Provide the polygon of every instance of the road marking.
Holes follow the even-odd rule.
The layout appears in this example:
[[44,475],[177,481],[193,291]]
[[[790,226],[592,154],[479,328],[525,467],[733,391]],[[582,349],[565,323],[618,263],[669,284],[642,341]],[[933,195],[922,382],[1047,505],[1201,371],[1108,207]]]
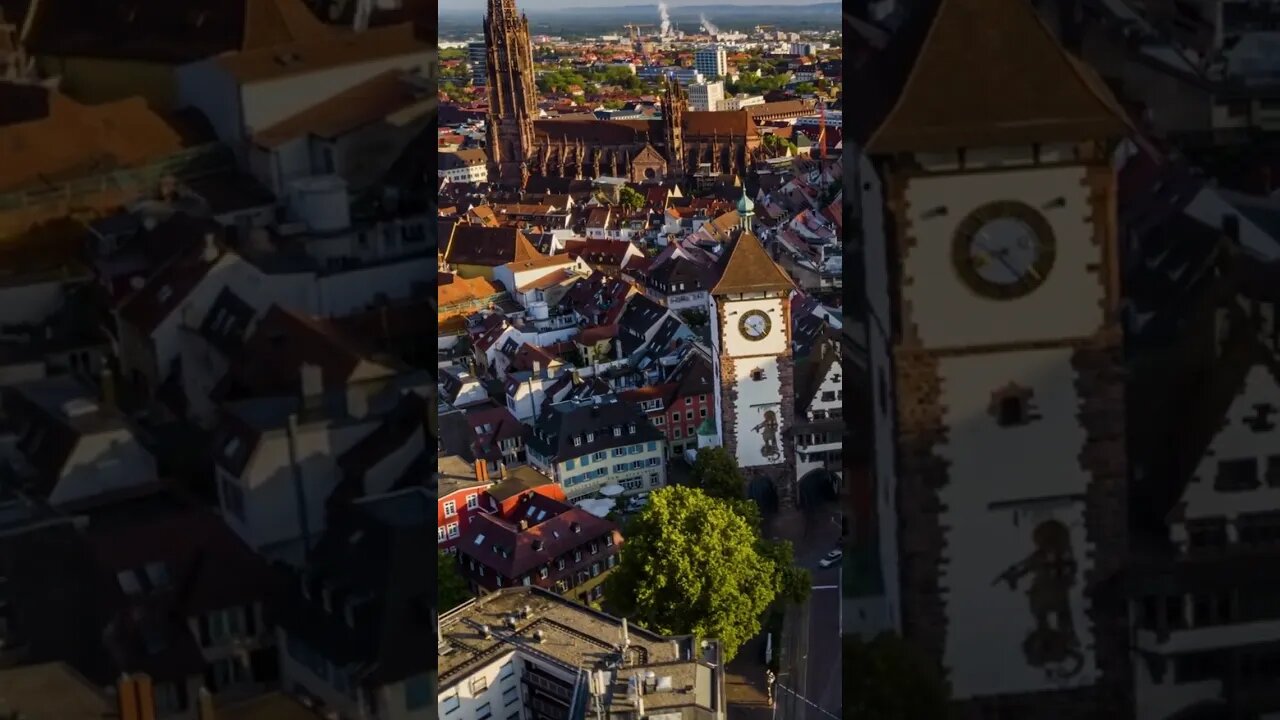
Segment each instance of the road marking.
[[814,590],[823,590],[838,589],[839,585],[822,585],[820,586],[812,586],[811,589]]

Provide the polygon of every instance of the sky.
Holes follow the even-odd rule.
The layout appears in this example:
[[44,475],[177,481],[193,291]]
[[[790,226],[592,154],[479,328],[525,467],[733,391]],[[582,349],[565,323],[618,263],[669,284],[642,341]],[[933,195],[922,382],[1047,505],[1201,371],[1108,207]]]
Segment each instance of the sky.
[[[613,3],[608,0],[517,0],[518,7],[530,10],[571,7],[603,7],[611,5],[636,5],[649,4],[642,1],[622,0]],[[728,3],[720,3],[713,0],[668,0],[667,4],[671,9],[685,6],[744,5],[758,6],[779,5],[779,0],[732,0]],[[483,0],[440,0],[439,7],[445,9],[458,9],[483,8],[487,3]],[[788,4],[815,4],[825,0],[802,0]],[[652,4],[656,11],[657,3]]]

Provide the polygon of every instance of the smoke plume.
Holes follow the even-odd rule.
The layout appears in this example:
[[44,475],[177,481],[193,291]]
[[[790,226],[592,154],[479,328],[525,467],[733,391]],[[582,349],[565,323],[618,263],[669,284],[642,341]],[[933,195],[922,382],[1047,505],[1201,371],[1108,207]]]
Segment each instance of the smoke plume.
[[718,28],[711,23],[706,17],[705,14],[700,14],[700,21],[707,34],[714,35],[719,34]]
[[670,20],[666,3],[659,1],[658,6],[660,17],[660,30],[661,36],[665,37],[669,35],[670,31]]

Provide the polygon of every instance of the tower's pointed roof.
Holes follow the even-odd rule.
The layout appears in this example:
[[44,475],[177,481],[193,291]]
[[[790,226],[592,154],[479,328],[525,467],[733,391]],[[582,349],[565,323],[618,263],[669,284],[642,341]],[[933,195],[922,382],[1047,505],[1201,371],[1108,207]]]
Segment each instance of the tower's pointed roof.
[[871,154],[949,150],[954,148],[1111,139],[1126,135],[1133,127],[1117,100],[1093,70],[1063,49],[1028,0],[941,0],[898,100],[865,145]]
[[712,295],[759,292],[774,290],[789,290],[795,287],[793,282],[786,272],[770,258],[755,235],[744,230],[729,251],[719,280],[711,290]]

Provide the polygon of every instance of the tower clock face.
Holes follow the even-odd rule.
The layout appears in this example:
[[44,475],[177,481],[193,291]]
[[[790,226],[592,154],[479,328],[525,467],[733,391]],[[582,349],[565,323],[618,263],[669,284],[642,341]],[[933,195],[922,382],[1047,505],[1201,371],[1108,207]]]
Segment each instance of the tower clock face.
[[962,220],[957,229],[953,243],[953,261],[962,280],[976,293],[995,299],[1012,299],[1027,295],[1042,286],[1053,267],[1055,258],[1055,242],[1049,222],[1034,208],[1018,202],[999,202],[981,207]]
[[766,313],[760,310],[752,310],[743,314],[739,324],[739,330],[742,335],[749,340],[760,340],[767,336],[771,329],[771,319]]

